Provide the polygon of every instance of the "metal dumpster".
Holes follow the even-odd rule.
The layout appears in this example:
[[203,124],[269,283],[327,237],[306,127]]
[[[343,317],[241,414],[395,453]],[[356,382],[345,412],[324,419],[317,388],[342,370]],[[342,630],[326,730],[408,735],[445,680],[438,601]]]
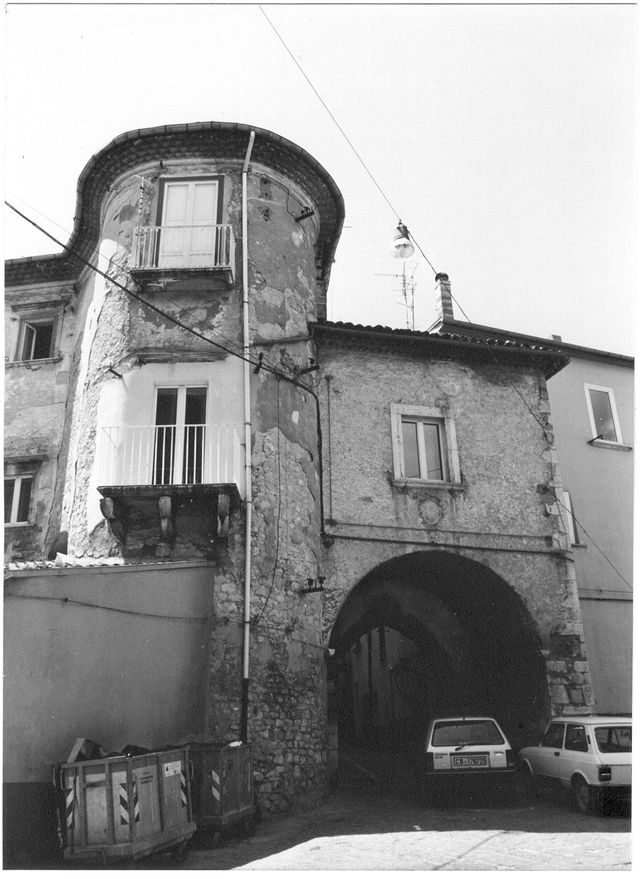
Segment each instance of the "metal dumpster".
[[255,809],[251,746],[246,744],[226,745],[209,743],[191,745],[189,755],[193,765],[192,787],[195,818],[199,831],[206,831],[215,842],[223,830],[231,826],[242,825],[245,830],[252,829],[255,818]]
[[60,764],[56,772],[60,801],[60,820],[64,859],[99,857],[105,862],[137,858],[168,849],[182,850],[197,828],[193,818],[188,766],[188,748],[177,748],[134,756],[120,756]]

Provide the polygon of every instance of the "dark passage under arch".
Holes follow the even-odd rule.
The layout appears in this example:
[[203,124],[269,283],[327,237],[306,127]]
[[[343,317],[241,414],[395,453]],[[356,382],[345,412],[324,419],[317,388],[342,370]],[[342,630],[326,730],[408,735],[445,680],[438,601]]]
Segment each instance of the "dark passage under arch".
[[545,666],[535,625],[517,592],[486,566],[456,554],[436,550],[407,554],[384,563],[367,574],[348,595],[331,633],[330,646],[335,652],[330,667],[333,697],[332,711],[337,720],[339,749],[351,748],[392,751],[413,759],[430,718],[435,716],[485,714],[498,718],[516,749],[534,736],[549,710]]

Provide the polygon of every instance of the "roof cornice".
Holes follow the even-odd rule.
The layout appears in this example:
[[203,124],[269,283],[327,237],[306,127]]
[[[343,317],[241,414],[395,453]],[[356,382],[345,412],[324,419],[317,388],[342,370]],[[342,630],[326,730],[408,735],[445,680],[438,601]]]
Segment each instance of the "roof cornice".
[[446,320],[438,325],[437,332],[446,334],[457,333],[495,339],[508,339],[530,345],[540,345],[555,350],[564,352],[570,357],[606,361],[630,368],[634,368],[634,357],[587,347],[565,342],[560,339],[539,337],[515,332],[511,332],[487,326],[456,320]]
[[326,321],[311,325],[313,334],[319,337],[349,340],[350,349],[359,341],[361,346],[369,348],[418,351],[448,359],[459,358],[497,362],[532,363],[542,370],[547,379],[557,373],[570,361],[565,353],[542,345],[526,344],[516,340],[476,338],[470,335],[433,333],[396,329],[380,326],[373,327],[339,322]]
[[7,286],[76,279],[83,268],[82,259],[90,259],[98,239],[100,228],[100,208],[104,194],[117,177],[134,167],[149,161],[197,158],[244,159],[251,131],[256,134],[250,160],[282,173],[296,183],[312,198],[318,209],[320,221],[317,249],[317,257],[323,279],[328,279],[344,217],[344,204],[342,196],[334,180],[312,156],[296,144],[270,131],[241,123],[198,122],[133,130],[123,133],[90,159],[80,175],[78,182],[74,226],[70,239],[62,253],[8,260],[5,265],[5,282]]

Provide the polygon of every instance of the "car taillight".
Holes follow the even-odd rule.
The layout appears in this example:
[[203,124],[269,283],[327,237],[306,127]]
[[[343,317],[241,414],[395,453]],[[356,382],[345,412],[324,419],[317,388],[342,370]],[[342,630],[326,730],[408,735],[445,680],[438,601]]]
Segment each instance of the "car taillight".
[[606,782],[611,781],[612,777],[612,770],[610,766],[603,765],[598,767],[598,777],[601,782]]
[[434,758],[432,753],[427,753],[426,756],[426,766],[427,770],[433,770],[434,768]]
[[506,749],[506,756],[507,768],[511,768],[515,767],[515,755],[512,749]]

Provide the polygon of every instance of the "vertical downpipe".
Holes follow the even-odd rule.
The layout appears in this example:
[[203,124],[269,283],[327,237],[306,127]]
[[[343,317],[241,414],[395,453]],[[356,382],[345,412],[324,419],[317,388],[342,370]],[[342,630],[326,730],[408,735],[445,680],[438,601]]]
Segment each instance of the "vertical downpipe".
[[248,168],[256,131],[251,131],[242,174],[242,267],[243,289],[243,356],[245,436],[245,530],[244,603],[243,628],[243,653],[240,728],[240,740],[246,743],[248,738],[249,661],[251,594],[251,575],[252,490],[251,415],[249,344],[248,271],[248,205],[247,190]]

